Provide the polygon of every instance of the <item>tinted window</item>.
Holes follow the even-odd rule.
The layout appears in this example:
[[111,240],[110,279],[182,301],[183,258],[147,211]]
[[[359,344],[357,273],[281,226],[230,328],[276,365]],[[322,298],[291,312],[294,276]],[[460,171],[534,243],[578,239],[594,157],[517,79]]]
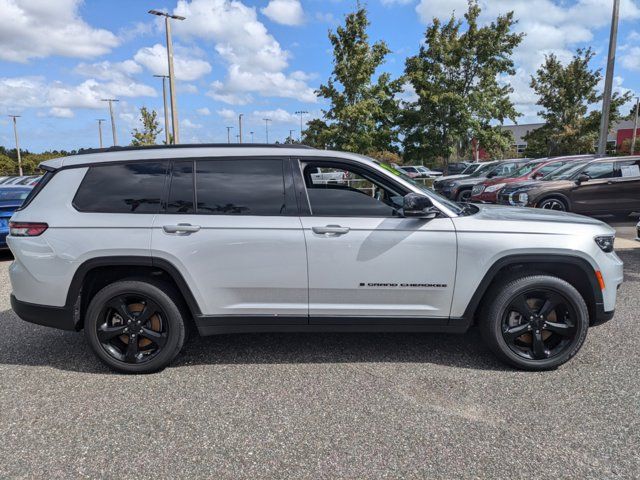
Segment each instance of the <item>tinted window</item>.
[[227,215],[282,215],[286,213],[285,192],[282,160],[255,160],[231,159],[229,160],[212,160],[198,161],[196,165],[197,205],[197,213],[204,214]]
[[168,162],[158,162],[105,165],[90,167],[78,190],[74,200],[74,206],[81,211],[109,213],[157,213],[159,210],[164,187]]
[[175,161],[172,171],[172,177],[166,211],[168,213],[185,213],[183,214],[195,213],[194,194],[193,160],[187,161]]
[[607,162],[603,163],[595,163],[591,164],[584,169],[581,173],[587,175],[592,179],[596,179],[609,178],[614,177],[614,164],[611,162]]
[[312,214],[318,216],[386,217],[396,216],[403,203],[403,195],[382,184],[371,175],[352,171],[347,168],[337,167],[323,167],[319,168],[309,164],[304,170],[305,181]]
[[554,162],[541,167],[536,173],[537,175],[544,176],[548,175],[548,174],[557,170],[563,166],[565,162]]

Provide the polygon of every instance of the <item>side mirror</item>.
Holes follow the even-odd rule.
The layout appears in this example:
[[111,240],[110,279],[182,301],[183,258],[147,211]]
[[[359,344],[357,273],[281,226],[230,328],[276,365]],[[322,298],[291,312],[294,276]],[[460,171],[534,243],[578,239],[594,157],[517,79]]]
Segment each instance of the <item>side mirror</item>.
[[436,217],[439,212],[433,205],[431,201],[428,197],[414,193],[410,193],[403,197],[403,215],[406,217],[414,217],[426,219],[432,219]]
[[588,182],[590,179],[589,175],[583,174],[582,174],[578,176],[576,183],[579,184],[586,182]]
[[544,175],[541,173],[536,173],[531,177],[534,179],[538,179],[543,177]]
[[491,172],[487,174],[487,178],[493,178],[497,176],[497,173],[495,172]]

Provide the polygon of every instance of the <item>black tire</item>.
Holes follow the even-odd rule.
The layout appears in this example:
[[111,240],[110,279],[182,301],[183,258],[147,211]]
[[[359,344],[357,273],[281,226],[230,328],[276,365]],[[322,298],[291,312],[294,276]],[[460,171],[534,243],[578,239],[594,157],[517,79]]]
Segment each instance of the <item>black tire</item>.
[[[185,341],[185,323],[182,311],[173,299],[180,296],[170,286],[159,283],[136,280],[122,280],[109,285],[98,292],[90,302],[85,316],[84,327],[85,337],[96,355],[104,364],[116,371],[124,373],[150,373],[158,371],[170,364],[180,351]],[[142,310],[135,311],[134,305]]]
[[549,197],[537,203],[537,208],[568,212],[569,208],[566,201],[561,198],[557,197]]
[[470,201],[472,192],[471,189],[464,189],[458,193],[456,197],[456,201],[463,203],[467,203]]
[[[526,274],[517,278],[512,278],[492,287],[485,297],[486,304],[482,307],[479,325],[483,337],[488,347],[500,360],[519,369],[535,371],[554,369],[571,359],[580,349],[585,341],[589,324],[589,315],[587,306],[581,294],[569,283],[559,278],[541,274]],[[548,313],[547,302],[558,305]],[[525,303],[520,303],[524,297]]]

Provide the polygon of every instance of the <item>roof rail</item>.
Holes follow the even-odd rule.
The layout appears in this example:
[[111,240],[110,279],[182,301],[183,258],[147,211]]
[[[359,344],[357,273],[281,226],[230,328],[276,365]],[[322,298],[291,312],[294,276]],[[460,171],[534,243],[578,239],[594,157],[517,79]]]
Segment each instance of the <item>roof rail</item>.
[[314,147],[301,144],[259,144],[255,143],[243,144],[233,143],[235,144],[221,143],[202,143],[200,144],[157,145],[137,146],[116,146],[104,148],[97,148],[81,149],[77,151],[76,155],[115,152],[162,149],[198,148],[272,148],[276,149],[281,148],[310,149],[314,149]]

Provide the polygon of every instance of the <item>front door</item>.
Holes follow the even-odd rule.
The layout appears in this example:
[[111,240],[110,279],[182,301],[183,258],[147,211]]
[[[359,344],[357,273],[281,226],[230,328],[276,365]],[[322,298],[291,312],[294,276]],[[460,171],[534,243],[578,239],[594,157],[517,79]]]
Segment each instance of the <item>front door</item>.
[[152,255],[169,261],[178,269],[189,285],[204,315],[219,324],[291,324],[308,322],[307,273],[305,242],[297,210],[288,160],[275,158],[222,158],[175,161],[172,166],[171,183],[164,212],[156,216],[152,236]]
[[310,213],[301,218],[307,245],[309,276],[309,311],[311,323],[409,323],[413,320],[439,319],[445,324],[450,313],[456,267],[456,236],[452,220],[444,216],[430,220],[400,217],[399,212],[405,191],[373,171],[338,161],[301,162],[301,175]]

